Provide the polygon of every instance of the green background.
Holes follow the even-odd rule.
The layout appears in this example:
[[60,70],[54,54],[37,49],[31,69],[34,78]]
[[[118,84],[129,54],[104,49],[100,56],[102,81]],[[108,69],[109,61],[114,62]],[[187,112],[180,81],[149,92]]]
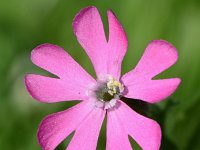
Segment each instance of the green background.
[[[65,102],[53,104],[44,104],[37,102],[30,97],[24,86],[23,78],[25,74],[30,73],[47,74],[45,71],[41,70],[32,64],[30,60],[30,53],[33,48],[42,43],[50,43],[59,45],[65,48],[69,54],[90,73],[94,75],[91,63],[73,34],[72,25],[73,18],[79,10],[90,5],[96,6],[103,17],[106,33],[108,32],[106,11],[109,9],[113,10],[123,26],[127,34],[129,41],[129,48],[123,63],[123,68],[122,73],[129,71],[134,67],[141,56],[147,44],[154,39],[164,39],[172,43],[178,49],[179,55],[179,60],[175,65],[160,75],[159,78],[170,77],[181,77],[182,82],[178,90],[167,100],[153,106],[151,111],[153,118],[161,124],[163,131],[163,139],[161,149],[172,150],[200,150],[200,55],[200,0],[98,0],[7,0],[1,0],[0,5],[0,150],[39,150],[40,148],[37,142],[36,135],[38,125],[42,119],[48,114],[63,110],[75,104],[72,102]],[[105,149],[105,124],[103,125],[97,149],[101,150]],[[64,149],[70,138],[69,138],[56,149]]]

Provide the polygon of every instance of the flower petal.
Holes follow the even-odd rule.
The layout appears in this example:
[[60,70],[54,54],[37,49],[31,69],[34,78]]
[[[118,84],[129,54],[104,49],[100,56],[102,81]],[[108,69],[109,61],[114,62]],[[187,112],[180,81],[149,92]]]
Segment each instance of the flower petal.
[[99,13],[97,9],[95,7],[91,6],[89,7],[84,9],[80,11],[73,21],[73,27],[75,36],[76,34],[77,39],[81,45],[83,47],[90,58],[93,64],[97,75],[107,73],[107,60],[106,53],[107,43],[101,18]]
[[111,109],[109,109],[107,115],[107,122],[106,141],[106,150],[132,150],[132,148],[129,141],[128,136],[128,135],[125,131],[125,127],[123,123],[119,120],[119,117],[117,113],[116,114],[117,109],[113,108]]
[[125,32],[123,29],[123,28],[120,23],[115,16],[112,11],[109,10],[108,13],[109,32],[108,49],[108,74],[110,74],[118,80],[121,74],[121,66],[123,59],[128,47],[128,40]]
[[85,149],[91,150],[95,150],[97,145],[98,138],[100,131],[105,115],[105,113],[106,111],[100,108],[98,108],[96,107],[84,120],[76,130],[74,135],[67,149],[68,150],[87,150]]
[[171,66],[177,61],[178,55],[176,49],[171,44],[166,41],[162,40],[154,40],[148,45],[142,57],[136,67],[136,68],[124,75],[123,78],[124,82],[131,82],[132,79],[140,78],[145,79],[150,79],[154,77],[165,70]]
[[126,91],[124,94],[125,97],[139,99],[152,103],[157,102],[167,97],[173,93],[176,89],[180,83],[180,79],[176,78],[160,80],[152,80],[152,78],[159,74],[161,72],[168,68],[175,63],[178,57],[177,51],[176,50],[172,45],[167,42],[163,40],[153,40],[147,47],[141,59],[136,67],[136,68],[122,76],[121,80],[126,87]]
[[89,7],[84,9],[80,11],[78,15],[74,18],[73,24],[74,32],[79,42],[85,50],[92,62],[97,75],[97,77],[107,74],[113,75],[113,77],[118,78],[119,78],[121,71],[121,63],[126,51],[127,47],[127,39],[124,31],[120,24],[116,18],[111,11],[108,11],[109,31],[109,39],[107,43],[106,38],[104,30],[102,21],[100,15],[98,11],[95,7],[91,6]]
[[88,85],[95,83],[95,81],[77,62],[73,60],[73,58],[63,49],[62,48],[55,45],[49,44],[44,44],[35,48],[32,52],[31,58],[33,63],[42,68],[60,77],[60,79],[50,78],[37,75],[27,75],[25,78],[25,82],[28,90],[33,97],[40,101],[45,102],[55,102],[69,100],[81,100],[85,99],[85,94],[88,87]]
[[81,87],[81,79],[79,87],[73,80],[64,81],[66,80],[62,79],[52,78],[39,75],[30,74],[25,76],[25,83],[28,90],[31,96],[35,99],[41,102],[45,102],[50,103],[63,101],[78,100],[85,100],[87,96],[86,95],[86,91],[87,85],[82,85],[84,84],[83,82]]
[[91,105],[91,103],[87,101],[88,102],[85,101],[80,103],[75,106],[68,109],[64,111],[53,114],[46,117],[41,123],[39,127],[38,134],[38,140],[43,150],[53,150],[70,134],[76,129],[87,116],[94,108],[94,105]]
[[72,80],[76,83],[75,84],[79,83],[87,85],[89,83],[94,81],[90,75],[70,56],[64,49],[58,46],[50,44],[42,44],[34,49],[32,52],[31,57],[32,62],[36,65],[56,75],[60,78],[67,80],[67,81]]
[[[108,115],[111,115],[108,119],[113,117],[113,116],[115,112],[115,116],[117,116],[118,120],[118,125],[119,123],[121,124],[120,126],[121,130],[125,130],[124,131],[120,133],[124,136],[123,137],[130,135],[141,147],[144,150],[159,150],[160,145],[161,141],[161,130],[159,124],[154,121],[139,114],[135,112],[125,104],[121,101],[118,101],[119,103],[118,107],[110,111],[109,111]],[[128,137],[127,139],[123,138],[123,142],[122,142],[119,140],[117,141],[119,146],[124,143],[126,142],[127,144],[128,140]],[[107,136],[107,142],[112,142],[118,139],[115,137],[112,138],[114,139],[108,139],[111,137]],[[112,130],[113,126],[107,126],[110,127],[106,130]],[[113,122],[117,124],[117,120],[116,120]],[[114,144],[116,143],[112,143],[112,145]],[[129,146],[128,149],[130,149]],[[111,143],[106,143],[109,144]],[[106,149],[109,150],[111,149]]]
[[[181,80],[178,78],[173,78],[169,79],[151,80],[143,80],[141,79],[135,80],[134,79],[131,83],[127,83],[126,88],[124,94],[125,97],[131,98],[138,99],[151,103],[155,103],[160,101],[166,98],[172,94],[177,88],[180,83]],[[134,81],[135,81],[135,83],[133,82]]]

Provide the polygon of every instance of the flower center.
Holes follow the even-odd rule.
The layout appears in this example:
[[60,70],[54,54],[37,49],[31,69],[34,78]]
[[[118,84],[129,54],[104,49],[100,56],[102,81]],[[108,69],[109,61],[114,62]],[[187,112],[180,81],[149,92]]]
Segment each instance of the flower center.
[[100,84],[98,88],[96,89],[95,94],[96,92],[96,97],[100,100],[106,102],[108,102],[112,100],[113,99],[117,99],[119,98],[122,91],[123,91],[123,87],[121,83],[115,79],[112,78],[106,82],[98,81]]
[[107,109],[113,107],[116,103],[117,100],[120,99],[122,93],[124,89],[123,85],[116,79],[114,79],[114,78],[110,76],[105,78],[99,79],[97,80],[97,84],[90,89],[90,95],[88,95],[96,100],[96,106],[100,107],[104,107],[104,109]]

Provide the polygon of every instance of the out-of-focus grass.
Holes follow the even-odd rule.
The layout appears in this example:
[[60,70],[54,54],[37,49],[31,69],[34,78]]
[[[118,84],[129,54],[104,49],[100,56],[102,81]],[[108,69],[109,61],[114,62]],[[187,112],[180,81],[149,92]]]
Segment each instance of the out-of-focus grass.
[[[24,87],[23,78],[26,73],[36,73],[47,74],[46,72],[39,69],[32,64],[29,58],[31,50],[36,46],[43,43],[50,43],[59,45],[65,48],[73,57],[76,60],[90,73],[94,76],[91,63],[82,49],[74,37],[71,24],[74,16],[81,9],[90,5],[94,5],[99,9],[104,21],[106,31],[108,32],[106,10],[111,8],[116,14],[127,33],[129,41],[129,46],[127,54],[123,63],[123,74],[133,68],[141,56],[146,45],[153,39],[164,39],[174,44],[179,52],[179,59],[177,64],[157,77],[161,78],[168,77],[182,77],[182,84],[169,101],[175,101],[175,104],[167,105],[167,100],[157,105],[158,111],[154,111],[157,121],[162,120],[163,136],[164,138],[161,149],[178,149],[182,150],[189,149],[196,150],[200,149],[200,128],[200,116],[198,112],[200,108],[200,82],[199,78],[200,74],[200,44],[199,40],[200,30],[200,2],[197,0],[166,0],[133,0],[119,1],[111,0],[107,1],[75,0],[33,0],[35,1],[22,0],[18,1],[14,0],[1,0],[0,7],[0,149],[11,150],[9,149],[24,150],[31,150],[40,149],[36,139],[36,134],[38,125],[42,118],[48,114],[71,107],[74,103],[42,104],[34,101],[28,94]],[[100,143],[97,149],[104,149],[105,143],[105,127],[104,125],[100,138]],[[63,149],[66,142],[57,149]]]

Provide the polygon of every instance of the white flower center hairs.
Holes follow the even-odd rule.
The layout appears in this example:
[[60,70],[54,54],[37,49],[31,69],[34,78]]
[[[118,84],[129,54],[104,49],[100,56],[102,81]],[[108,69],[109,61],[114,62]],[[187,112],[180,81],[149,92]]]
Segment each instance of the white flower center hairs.
[[109,75],[105,76],[98,79],[97,80],[96,84],[91,86],[90,87],[88,91],[88,95],[90,98],[91,99],[95,101],[95,105],[98,107],[103,107],[104,109],[108,109],[114,107],[118,99],[122,96],[122,92],[124,91],[124,87],[122,83],[118,80]]

